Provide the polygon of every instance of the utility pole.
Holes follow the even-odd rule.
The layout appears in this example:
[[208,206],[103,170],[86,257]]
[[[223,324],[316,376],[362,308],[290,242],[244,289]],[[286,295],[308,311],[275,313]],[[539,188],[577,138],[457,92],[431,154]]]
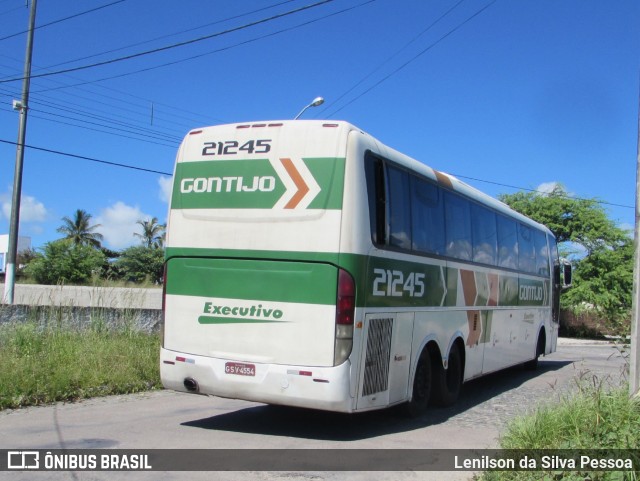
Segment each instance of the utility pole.
[[12,198],[12,203],[9,234],[9,241],[7,257],[5,278],[4,303],[13,304],[18,241],[20,204],[21,200],[22,178],[27,118],[33,44],[33,34],[34,30],[37,0],[31,0],[29,24],[25,60],[21,101],[14,101],[13,106],[19,113],[19,122],[14,179]]
[[636,169],[636,192],[635,215],[634,242],[635,253],[634,257],[633,288],[631,330],[630,376],[629,384],[630,394],[632,397],[640,395],[640,346],[639,339],[640,295],[640,81],[639,84],[638,130]]

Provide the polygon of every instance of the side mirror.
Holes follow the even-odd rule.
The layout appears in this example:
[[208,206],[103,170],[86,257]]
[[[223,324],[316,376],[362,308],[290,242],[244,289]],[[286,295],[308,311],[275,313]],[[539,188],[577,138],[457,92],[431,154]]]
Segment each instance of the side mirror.
[[565,259],[561,259],[562,273],[562,289],[566,289],[572,286],[572,266],[570,262]]

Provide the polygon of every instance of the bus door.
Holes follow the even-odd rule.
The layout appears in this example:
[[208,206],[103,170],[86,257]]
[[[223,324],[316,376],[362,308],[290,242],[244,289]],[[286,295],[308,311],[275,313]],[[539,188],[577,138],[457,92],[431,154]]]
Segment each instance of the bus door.
[[357,409],[364,409],[385,406],[391,403],[399,402],[407,398],[411,355],[411,348],[413,331],[414,313],[378,313],[365,315],[363,347],[359,380],[359,394],[357,404]]

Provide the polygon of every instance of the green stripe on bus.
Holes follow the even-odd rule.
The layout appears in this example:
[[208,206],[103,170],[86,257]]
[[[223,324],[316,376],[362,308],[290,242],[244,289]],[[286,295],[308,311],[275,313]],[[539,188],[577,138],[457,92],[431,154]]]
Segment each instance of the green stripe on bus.
[[[354,277],[356,286],[356,307],[392,308],[483,307],[550,307],[549,280],[520,276],[516,273],[494,270],[489,274],[475,266],[447,267],[446,262],[429,264],[368,255],[308,252],[225,250],[212,249],[168,248],[166,254],[169,264],[167,293],[171,294],[306,303],[331,305],[335,303],[337,268],[345,269]],[[215,288],[216,295],[206,286],[209,282],[206,275],[195,278],[190,271],[175,270],[179,263],[190,260],[194,269],[208,262],[245,261],[256,270],[249,283],[234,276]],[[307,278],[289,274],[289,269],[305,271],[309,266],[316,266]],[[461,277],[461,270],[474,274],[467,277],[467,293]],[[263,265],[271,274],[261,273]]]
[[269,301],[328,305],[335,304],[337,277],[337,268],[331,265],[318,263],[282,262],[266,260],[197,258],[174,258],[169,260],[167,270],[166,294],[218,298]]
[[316,180],[321,190],[309,205],[308,209],[327,209],[338,210],[342,209],[343,201],[345,158],[309,158],[303,160],[312,175]]
[[[181,162],[177,164],[172,194],[171,209],[272,209],[286,192],[285,180],[293,185],[294,179],[282,179],[268,159],[228,160]],[[345,158],[309,158],[302,161],[321,190],[312,199],[307,209],[341,209],[343,197]],[[305,183],[303,187],[308,189],[312,186]]]
[[200,316],[197,321],[201,324],[245,324],[266,323],[270,323],[287,322],[285,321],[281,321],[265,319],[258,319],[236,318],[220,317],[204,316]]

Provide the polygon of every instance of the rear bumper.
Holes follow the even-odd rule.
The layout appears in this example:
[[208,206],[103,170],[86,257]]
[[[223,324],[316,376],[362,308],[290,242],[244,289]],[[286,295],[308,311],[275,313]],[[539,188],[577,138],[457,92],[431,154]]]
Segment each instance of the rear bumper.
[[353,412],[355,404],[350,384],[352,364],[348,361],[337,367],[319,367],[250,363],[244,363],[255,366],[255,375],[227,374],[224,367],[229,360],[186,354],[161,348],[160,371],[162,382],[165,388],[183,392],[192,392],[185,387],[184,379],[193,379],[197,384],[197,393],[235,399],[340,412]]

